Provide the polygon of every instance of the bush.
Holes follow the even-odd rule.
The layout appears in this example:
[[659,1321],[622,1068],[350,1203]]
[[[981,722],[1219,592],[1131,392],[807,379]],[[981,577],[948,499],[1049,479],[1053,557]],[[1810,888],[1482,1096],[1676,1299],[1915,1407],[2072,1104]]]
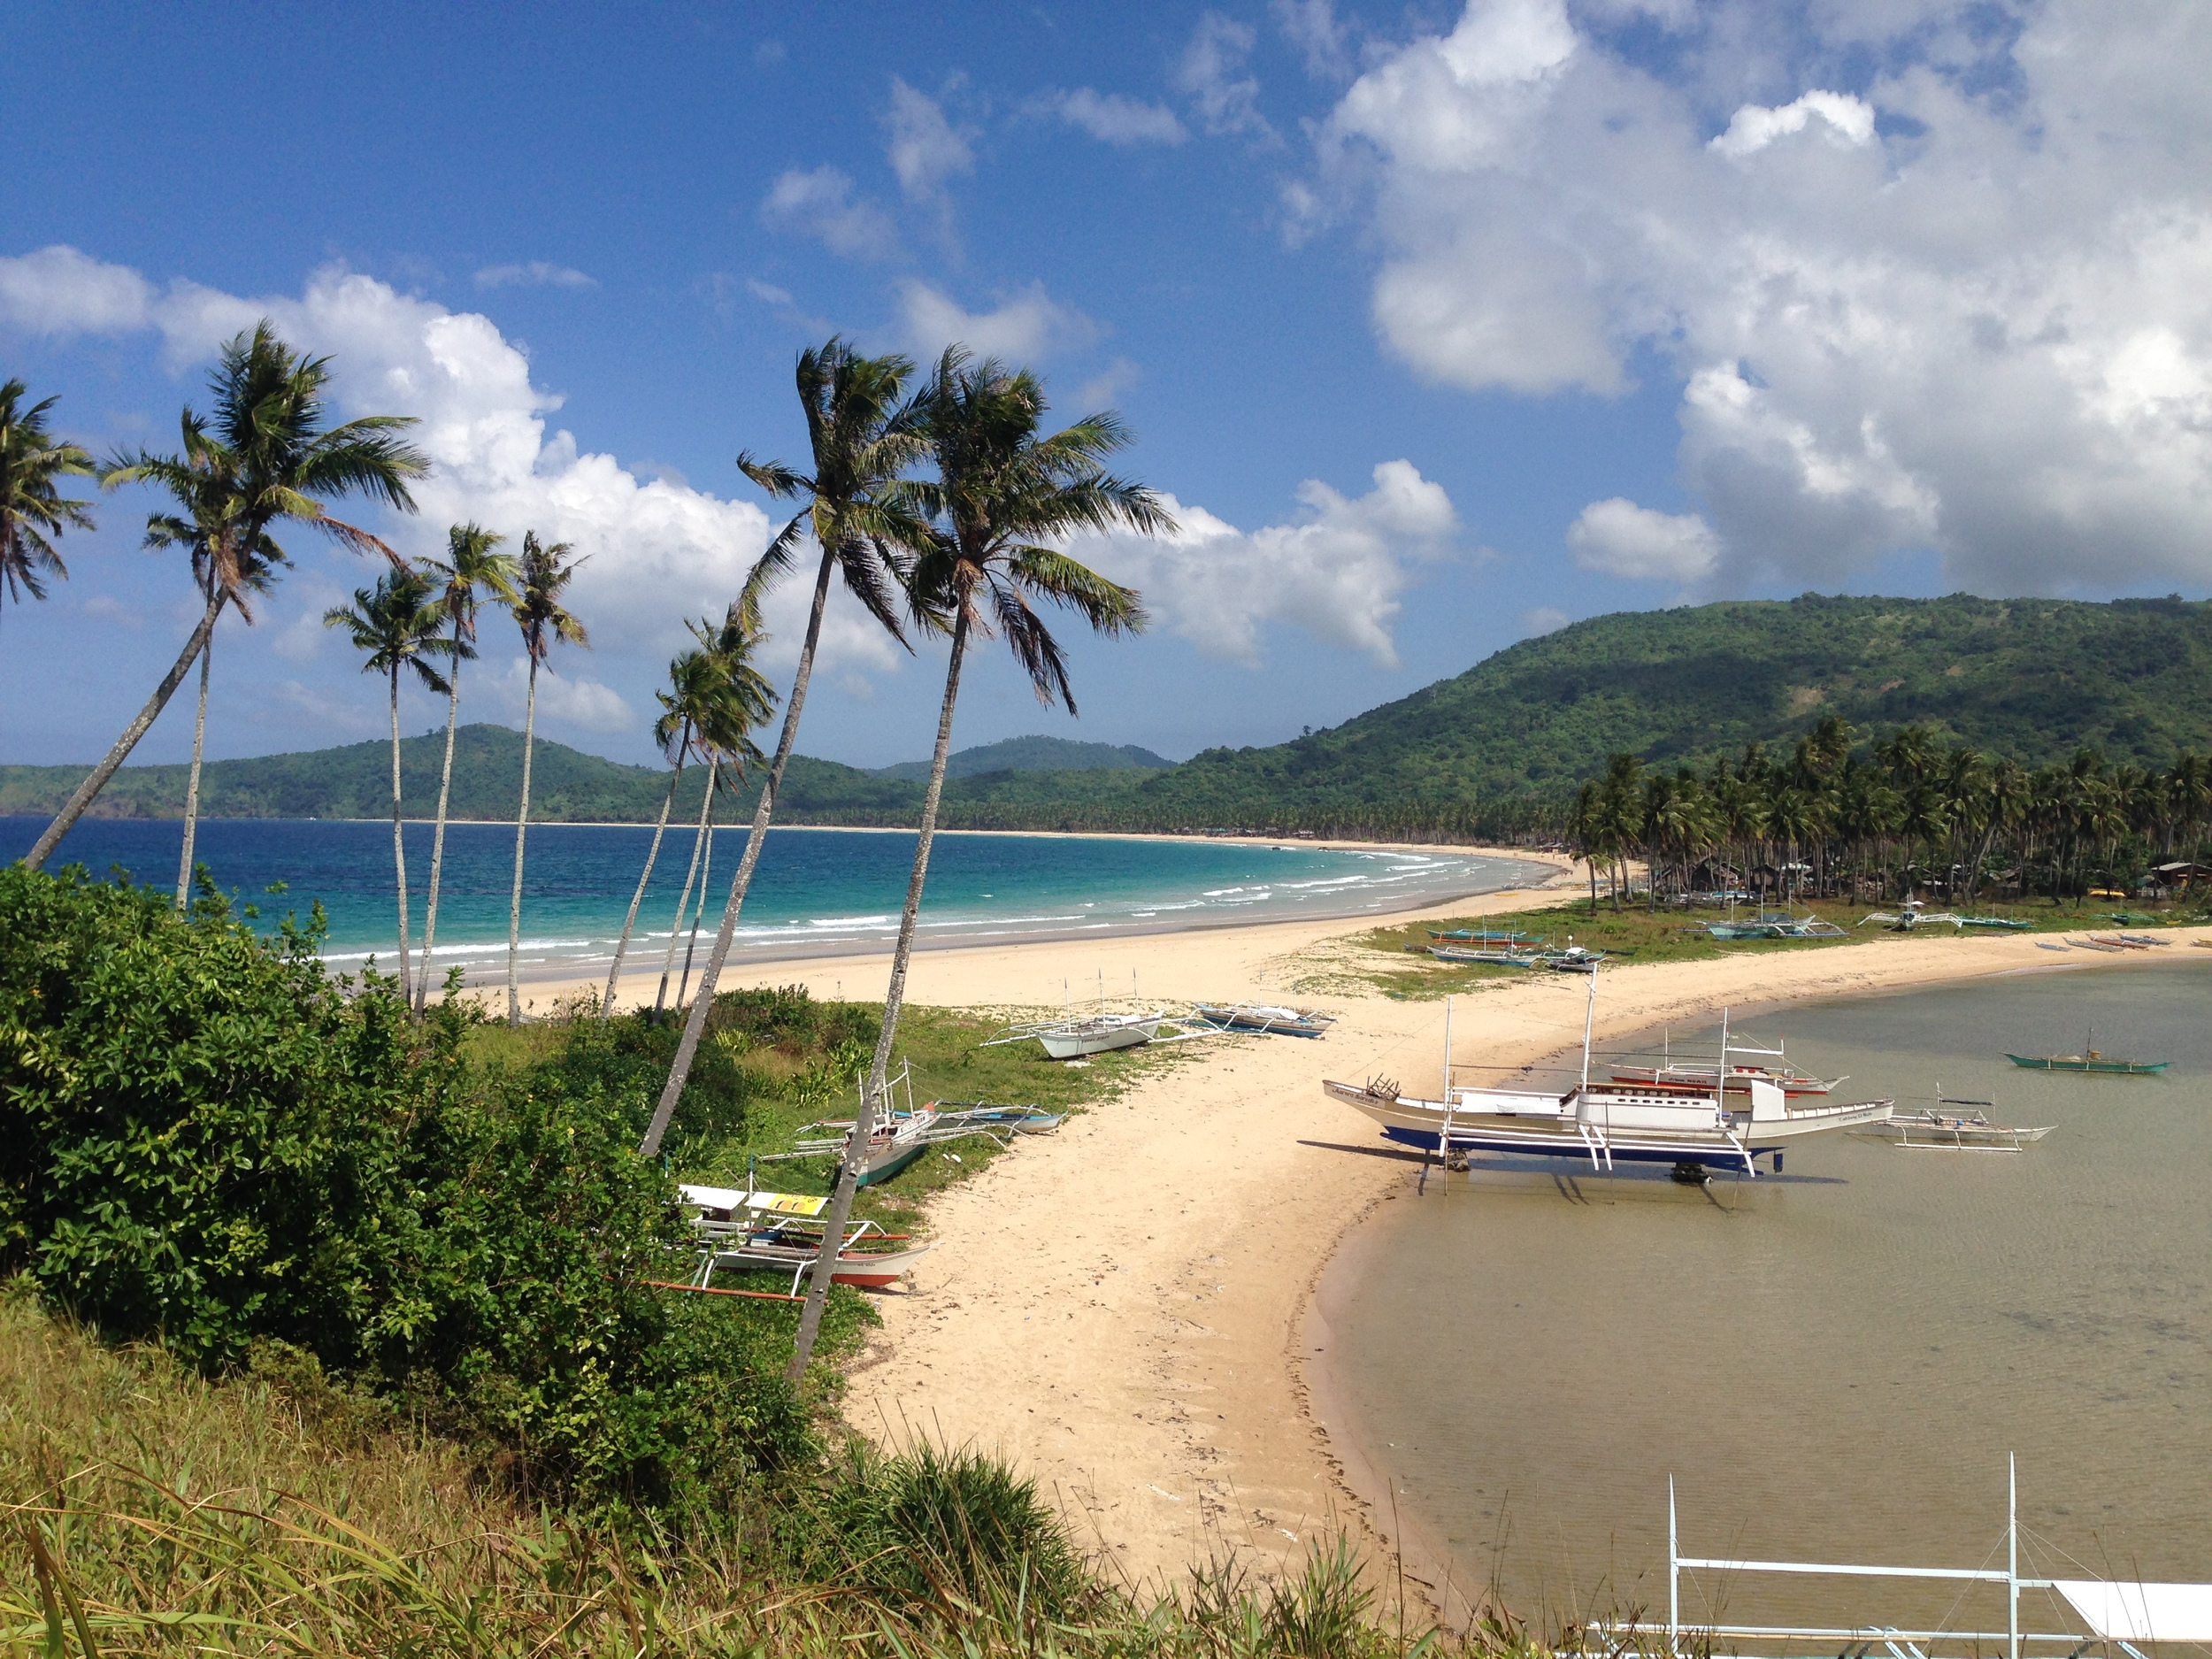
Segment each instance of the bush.
[[333,981],[317,958],[312,931],[262,941],[211,895],[183,918],[158,894],[12,866],[0,879],[0,1269],[27,1271],[45,1296],[117,1338],[159,1337],[179,1357],[211,1372],[233,1366],[261,1339],[294,1345],[333,1373],[397,1400],[498,1457],[517,1485],[552,1495],[693,1514],[710,1512],[750,1476],[811,1457],[814,1448],[802,1405],[780,1378],[784,1314],[657,1292],[647,1280],[681,1278],[688,1261],[666,1179],[633,1149],[658,1071],[625,1029],[521,1068],[471,1066],[464,1057],[472,1007],[450,1000],[419,1026],[388,980]]

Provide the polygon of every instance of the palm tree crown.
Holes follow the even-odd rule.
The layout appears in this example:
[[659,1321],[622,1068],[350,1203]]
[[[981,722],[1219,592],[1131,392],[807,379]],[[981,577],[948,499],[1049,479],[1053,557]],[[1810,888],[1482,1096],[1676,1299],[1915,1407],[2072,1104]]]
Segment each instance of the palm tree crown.
[[96,467],[88,453],[76,445],[54,439],[45,419],[58,400],[52,396],[26,409],[21,405],[28,389],[21,380],[12,379],[0,385],[0,588],[19,603],[26,592],[34,599],[44,599],[46,577],[66,578],[68,571],[50,541],[68,528],[93,528],[88,503],[61,497],[57,481],[65,475],[93,475]]
[[351,604],[330,608],[324,616],[325,626],[346,629],[355,648],[365,653],[364,672],[396,675],[411,669],[424,688],[443,695],[449,687],[431,659],[450,654],[450,643],[439,636],[445,619],[444,609],[430,580],[417,570],[403,567],[380,575],[373,588],[356,589]]
[[541,544],[534,531],[526,532],[522,553],[517,560],[511,581],[515,597],[510,602],[529,658],[535,664],[544,663],[556,641],[588,647],[588,635],[583,625],[564,607],[561,597],[584,560],[572,557],[572,543]]
[[472,522],[449,526],[447,558],[421,561],[420,570],[435,583],[441,605],[461,657],[472,659],[478,614],[485,599],[509,604],[514,603],[518,567],[515,557],[497,550],[506,539]]

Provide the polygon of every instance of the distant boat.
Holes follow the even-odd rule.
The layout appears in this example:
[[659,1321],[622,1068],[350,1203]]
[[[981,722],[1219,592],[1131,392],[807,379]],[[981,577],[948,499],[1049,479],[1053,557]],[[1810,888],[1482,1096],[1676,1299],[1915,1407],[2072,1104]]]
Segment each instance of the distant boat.
[[2049,1134],[2052,1125],[2022,1127],[1992,1124],[1979,1109],[1993,1103],[1987,1101],[1940,1099],[1932,1106],[1916,1111],[1893,1111],[1887,1122],[1851,1132],[1857,1138],[1882,1140],[1901,1148],[1968,1150],[2017,1151]]
[[2171,1063],[2108,1059],[2092,1048],[2086,1055],[2031,1056],[2008,1053],[2007,1057],[2017,1066],[2030,1069],[2113,1074],[2146,1075],[2162,1073]]
[[1540,968],[1548,965],[1548,956],[1540,952],[1504,947],[1484,948],[1440,944],[1428,947],[1428,953],[1440,961],[1453,964],[1484,964],[1532,968]]
[[1506,930],[1486,928],[1481,929],[1463,928],[1448,930],[1428,929],[1428,937],[1433,941],[1448,943],[1476,943],[1486,945],[1494,942],[1502,945],[1522,943],[1543,943],[1543,938]]

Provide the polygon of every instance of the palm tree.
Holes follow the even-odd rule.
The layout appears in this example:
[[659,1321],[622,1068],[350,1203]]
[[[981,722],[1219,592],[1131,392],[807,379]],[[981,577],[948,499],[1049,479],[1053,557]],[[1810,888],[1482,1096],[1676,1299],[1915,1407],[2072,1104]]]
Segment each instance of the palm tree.
[[903,571],[896,549],[917,542],[926,534],[894,489],[899,474],[925,453],[916,411],[900,403],[913,365],[902,357],[864,357],[834,336],[820,349],[802,351],[795,377],[809,433],[814,472],[810,477],[784,464],[757,461],[748,452],[738,457],[738,465],[749,480],[778,497],[804,496],[807,503],[778,534],[749,572],[739,602],[749,618],[757,618],[766,593],[795,567],[801,546],[810,536],[820,552],[810,616],[785,710],[783,726],[690,1015],[641,1148],[647,1157],[657,1153],[684,1088],[767,832],[804,707],[833,572],[895,640],[905,642],[895,604]]
[[519,1026],[521,1016],[518,986],[518,956],[526,829],[528,821],[538,671],[555,643],[563,641],[588,649],[588,636],[583,625],[562,605],[561,595],[584,560],[572,557],[572,547],[567,543],[541,544],[534,531],[527,530],[513,580],[516,595],[511,607],[520,631],[528,663],[525,741],[511,891],[508,985],[510,1026]]
[[657,820],[645,864],[628,910],[611,966],[608,984],[598,1013],[603,1023],[611,1017],[621,966],[641,902],[654,870],[685,763],[694,751],[695,734],[722,693],[725,680],[723,666],[710,650],[694,649],[680,654],[669,665],[670,689],[655,693],[664,710],[654,728],[654,740],[672,765],[671,779]]
[[449,626],[449,717],[433,846],[420,972],[414,1005],[419,1015],[426,1004],[441,893],[443,844],[446,832],[457,721],[459,663],[475,657],[476,619],[483,597],[511,605],[516,601],[514,557],[495,550],[505,538],[471,523],[449,526],[447,560],[426,560],[420,568],[439,586],[439,602]]
[[[752,657],[766,638],[741,600],[729,605],[720,628],[710,628],[704,621],[686,625],[722,669],[721,695],[703,710],[697,732],[710,763],[692,859],[672,929],[655,999],[656,1016],[663,1010],[694,875],[698,875],[701,913],[705,904],[705,869],[710,864],[711,810],[719,774],[726,763],[741,786],[748,768],[764,758],[749,733],[771,718],[777,700],[772,687],[753,664]],[[695,948],[697,920],[695,917],[692,942]]]
[[429,578],[411,568],[380,575],[373,588],[356,590],[351,605],[331,608],[324,616],[325,626],[347,628],[355,648],[366,653],[363,672],[384,672],[388,678],[391,746],[391,807],[399,927],[399,977],[403,997],[411,995],[409,971],[409,903],[403,840],[399,692],[403,669],[411,669],[426,689],[450,695],[450,687],[428,659],[452,652],[451,641],[439,636],[446,618],[442,603]]
[[893,1050],[944,780],[962,670],[970,637],[1000,631],[1041,700],[1076,712],[1064,652],[1030,603],[1037,596],[1073,611],[1109,638],[1141,630],[1147,621],[1137,595],[1079,564],[1056,546],[1071,534],[1128,528],[1145,534],[1172,533],[1175,524],[1150,489],[1103,471],[1104,458],[1131,441],[1117,415],[1095,414],[1050,437],[1039,435],[1047,401],[1036,379],[952,347],[946,350],[922,399],[925,426],[939,469],[936,480],[906,487],[936,527],[911,576],[911,604],[919,621],[950,616],[950,652],[933,761],[876,1052],[836,1182],[787,1376],[802,1376],[818,1325]]
[[220,490],[227,503],[207,550],[211,575],[203,615],[175,664],[105,757],[79,787],[25,859],[30,869],[40,867],[150,728],[206,643],[222,604],[235,602],[251,561],[288,562],[269,534],[281,521],[303,523],[357,550],[381,551],[397,566],[403,562],[379,538],[331,516],[319,496],[359,493],[403,512],[415,510],[407,485],[428,472],[429,461],[397,435],[411,419],[375,415],[327,428],[322,426],[329,358],[305,358],[290,350],[266,320],[226,344],[210,384],[216,403],[211,420],[186,412],[187,454],[170,457],[142,454],[112,468],[102,480],[110,487],[136,480],[164,485],[189,507],[207,490]]
[[48,537],[59,537],[67,528],[94,528],[88,502],[65,499],[58,494],[58,480],[67,475],[92,476],[96,469],[89,453],[73,444],[54,439],[45,419],[58,399],[50,397],[27,409],[19,406],[28,389],[21,380],[11,379],[0,386],[0,590],[19,605],[25,593],[40,601],[46,597],[45,577],[67,578],[67,570]]

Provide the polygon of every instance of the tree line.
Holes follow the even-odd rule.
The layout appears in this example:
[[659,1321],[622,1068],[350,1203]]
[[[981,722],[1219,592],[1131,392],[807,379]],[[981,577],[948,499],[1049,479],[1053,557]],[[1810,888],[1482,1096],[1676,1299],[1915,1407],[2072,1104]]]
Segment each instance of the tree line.
[[1915,723],[1866,744],[1848,723],[1832,714],[1778,756],[1755,743],[1705,768],[1651,769],[1634,754],[1615,754],[1603,774],[1583,783],[1564,818],[1567,844],[1588,862],[1594,905],[1600,866],[1609,872],[1617,904],[1632,858],[1647,866],[1652,898],[1740,889],[1774,898],[1835,897],[1856,901],[1898,901],[1927,892],[1962,904],[1983,898],[2078,900],[2096,888],[2131,893],[2162,864],[2199,864],[2212,831],[2212,759],[2183,752],[2164,770],[2108,763],[2095,749],[2081,749],[2067,764],[2037,768],[1961,743],[1947,745],[1931,727]]
[[[639,1151],[656,1156],[688,1078],[797,735],[833,578],[902,646],[939,639],[949,648],[938,728],[879,1039],[835,1187],[790,1370],[799,1376],[812,1345],[894,1050],[967,655],[977,642],[1002,637],[1042,702],[1076,710],[1067,659],[1037,603],[1067,610],[1108,638],[1141,631],[1148,620],[1139,595],[1069,557],[1064,543],[1079,532],[1171,533],[1176,526],[1152,489],[1106,470],[1108,458],[1132,441],[1118,416],[1105,411],[1048,434],[1044,387],[1033,373],[949,346],[926,375],[903,355],[865,356],[837,337],[799,354],[795,379],[811,451],[804,468],[742,452],[736,463],[749,480],[798,509],[755,563],[720,623],[695,626],[701,649],[673,662],[658,735],[672,762],[671,787],[601,1007],[606,1015],[684,760],[696,751],[713,768],[756,757],[746,734],[772,713],[774,695],[750,668],[764,596],[816,554],[810,608],[780,735],[673,1061]],[[299,526],[388,563],[376,582],[327,614],[388,681],[392,725],[395,874],[401,913],[403,985],[410,979],[396,702],[403,676],[449,697],[447,764],[433,855],[432,889],[439,880],[460,664],[473,655],[480,605],[505,604],[521,632],[530,674],[509,949],[509,1019],[521,1019],[517,958],[537,670],[557,643],[588,645],[587,629],[563,602],[578,562],[571,548],[525,531],[518,559],[496,552],[502,536],[471,524],[451,527],[446,561],[408,561],[374,534],[336,518],[326,502],[357,494],[406,514],[430,461],[405,440],[410,418],[376,415],[331,426],[324,419],[330,360],[298,355],[265,322],[225,346],[211,379],[212,414],[183,411],[179,453],[119,456],[102,467],[46,426],[53,399],[25,409],[20,381],[0,387],[0,585],[17,599],[67,573],[52,541],[90,522],[89,503],[63,496],[62,480],[78,475],[165,488],[176,504],[149,518],[147,546],[186,549],[204,601],[201,618],[155,693],[40,838],[25,864],[39,868],[157,718],[196,659],[203,681],[178,904],[188,901],[192,827],[213,628],[226,606],[245,618],[290,561],[276,534]],[[407,989],[418,1010],[427,995],[427,957]],[[710,804],[694,843],[698,865]]]

